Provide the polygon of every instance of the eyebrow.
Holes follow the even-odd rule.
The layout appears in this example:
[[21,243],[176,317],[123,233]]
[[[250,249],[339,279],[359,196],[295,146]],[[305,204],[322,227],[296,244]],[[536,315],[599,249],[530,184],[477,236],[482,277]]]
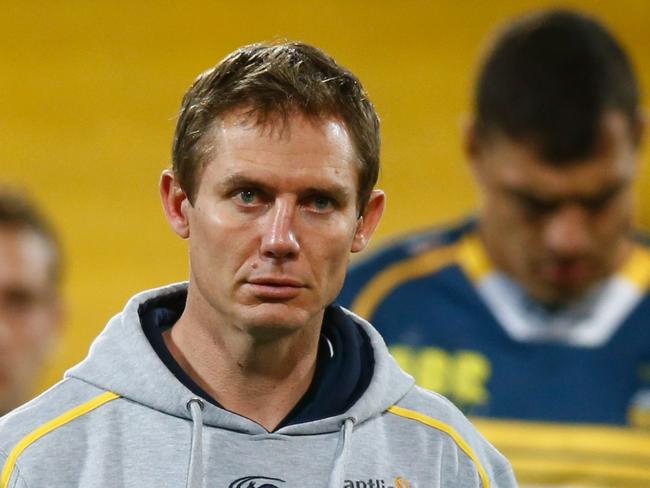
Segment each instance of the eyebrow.
[[271,192],[271,187],[262,181],[240,174],[233,174],[225,177],[224,179],[219,181],[215,186],[218,191],[224,193],[239,188],[254,187],[252,188],[260,189],[266,192]]
[[569,202],[575,202],[584,204],[605,201],[619,193],[627,187],[631,183],[627,180],[621,180],[605,187],[592,195],[558,196],[560,197],[540,194],[537,189],[527,188],[516,188],[505,186],[502,188],[508,193],[519,198],[534,200],[540,203],[551,206]]
[[[215,185],[219,192],[226,193],[238,188],[252,188],[259,189],[266,193],[271,194],[276,193],[275,189],[264,181],[241,174],[229,175]],[[326,184],[319,186],[309,186],[298,190],[299,195],[304,195],[325,194],[340,202],[348,202],[351,198],[351,193],[348,188],[337,184]]]

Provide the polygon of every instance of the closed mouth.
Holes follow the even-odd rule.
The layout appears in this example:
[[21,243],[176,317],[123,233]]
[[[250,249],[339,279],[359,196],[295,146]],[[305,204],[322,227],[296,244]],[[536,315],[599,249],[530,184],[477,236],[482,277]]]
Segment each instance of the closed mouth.
[[301,288],[305,286],[301,281],[292,278],[286,277],[258,277],[247,280],[248,283],[254,285],[274,287],[282,287]]
[[269,302],[280,302],[292,299],[298,297],[306,286],[300,281],[287,277],[258,277],[247,280],[246,284],[251,291],[253,295],[262,301]]

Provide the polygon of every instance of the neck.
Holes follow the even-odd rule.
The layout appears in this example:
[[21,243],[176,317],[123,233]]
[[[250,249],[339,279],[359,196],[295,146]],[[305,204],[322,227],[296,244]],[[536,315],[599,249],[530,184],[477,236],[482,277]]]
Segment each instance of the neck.
[[300,400],[309,387],[314,376],[320,331],[320,327],[307,327],[273,337],[258,338],[246,332],[245,328],[202,318],[192,310],[191,302],[188,296],[187,306],[181,317],[172,329],[163,334],[166,345],[174,358],[185,372],[203,389],[225,408],[258,423],[270,431],[274,430]]

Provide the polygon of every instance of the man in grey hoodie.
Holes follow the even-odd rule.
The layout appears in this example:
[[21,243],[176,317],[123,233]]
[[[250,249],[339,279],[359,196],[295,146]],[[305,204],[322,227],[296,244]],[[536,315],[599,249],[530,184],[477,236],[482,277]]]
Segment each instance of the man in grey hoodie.
[[415,386],[388,353],[380,336],[367,322],[332,303],[341,288],[350,253],[364,249],[384,210],[384,193],[374,189],[379,169],[379,120],[358,79],[323,52],[302,43],[244,46],[198,77],[183,99],[173,146],[173,169],[164,172],[159,185],[165,214],[174,231],[189,242],[190,281],[138,294],[105,328],[82,363],[67,372],[62,383],[0,420],[0,487],[167,486],[242,488],[325,487],[335,488],[516,487],[510,465],[445,398]]

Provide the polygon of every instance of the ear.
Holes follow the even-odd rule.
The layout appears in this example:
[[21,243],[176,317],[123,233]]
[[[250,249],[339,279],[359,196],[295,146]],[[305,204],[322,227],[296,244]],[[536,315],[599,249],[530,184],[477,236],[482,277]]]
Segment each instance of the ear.
[[47,330],[42,332],[46,339],[49,349],[54,349],[58,340],[62,334],[65,322],[68,315],[68,307],[63,298],[58,294],[52,298],[52,302],[50,304],[49,316]]
[[54,295],[49,298],[47,303],[46,318],[39,323],[39,327],[34,332],[34,352],[35,354],[34,359],[37,361],[47,361],[55,354],[60,343],[60,339],[63,333],[64,323],[67,313],[67,307],[63,299],[58,292],[54,292]]
[[163,207],[167,220],[171,227],[181,238],[185,239],[189,237],[189,221],[187,213],[187,208],[191,205],[186,194],[181,188],[177,178],[173,171],[168,169],[163,171],[160,180],[159,188]]
[[468,120],[464,125],[462,138],[463,140],[463,147],[466,159],[469,163],[470,169],[476,180],[480,182],[482,178],[482,168],[484,144],[485,144],[478,132],[475,120]]
[[466,157],[469,162],[474,163],[478,158],[479,160],[481,151],[479,138],[476,123],[474,119],[467,120],[463,126],[462,131],[463,148]]
[[352,243],[351,252],[359,252],[365,248],[369,242],[382,216],[385,205],[385,193],[381,190],[373,190],[363,213],[359,218],[357,222],[357,226]]
[[54,335],[58,337],[62,332],[64,325],[69,314],[68,305],[61,296],[57,296],[52,306],[52,330]]
[[644,136],[648,125],[650,120],[650,113],[647,109],[643,108],[639,108],[639,114],[637,119],[638,121],[633,128],[633,140],[636,145],[640,147],[643,142]]

